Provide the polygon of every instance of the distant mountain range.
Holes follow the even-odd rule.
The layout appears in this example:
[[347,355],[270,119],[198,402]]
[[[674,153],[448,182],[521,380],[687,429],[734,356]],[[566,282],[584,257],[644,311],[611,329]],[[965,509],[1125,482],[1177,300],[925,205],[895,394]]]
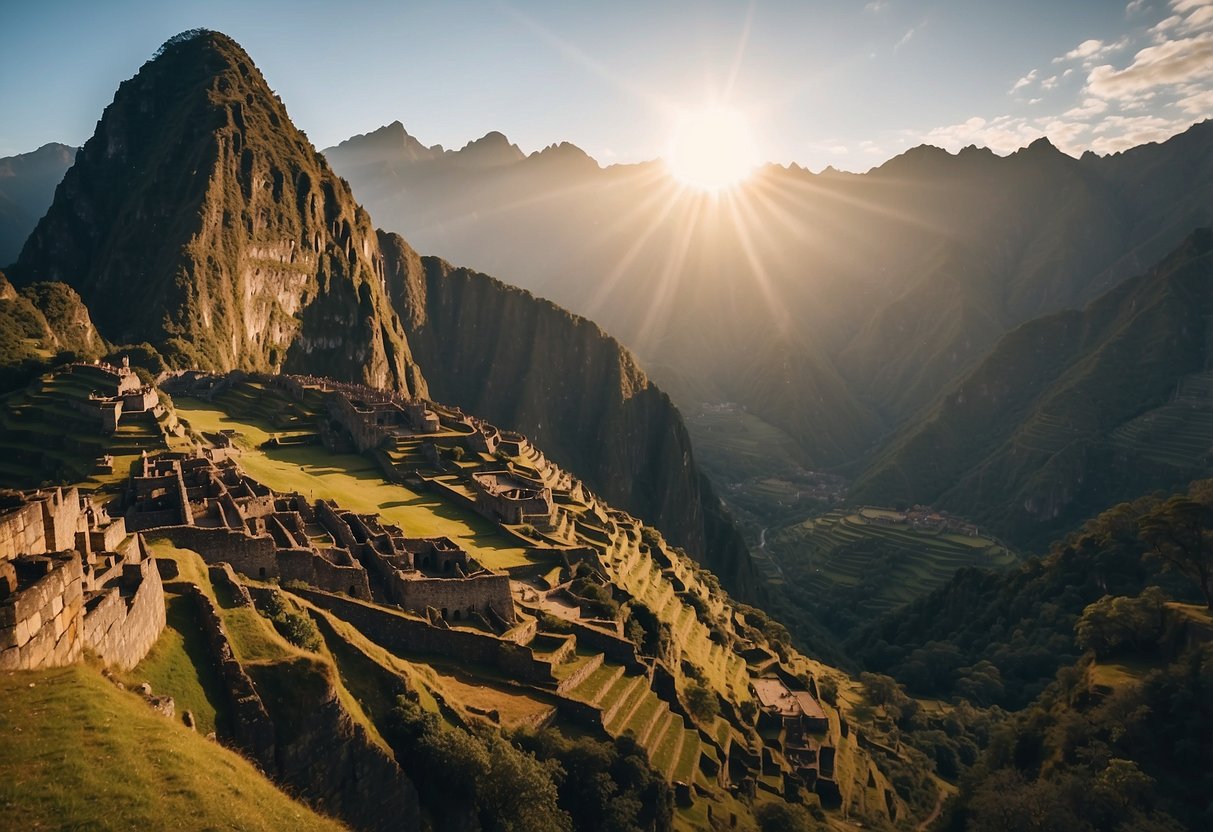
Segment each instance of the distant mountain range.
[[10,263],[15,260],[26,238],[49,207],[55,188],[73,162],[77,148],[57,143],[49,143],[32,152],[0,159],[0,265]]
[[[731,401],[795,439],[801,464],[861,476],[900,431],[912,429],[939,397],[977,368],[1003,336],[1029,320],[1082,306],[1165,257],[1196,228],[1213,223],[1213,123],[1205,122],[1162,144],[1145,145],[1113,156],[1070,158],[1043,139],[1005,158],[972,146],[954,155],[935,147],[917,147],[862,175],[767,166],[743,187],[716,200],[676,188],[658,163],[603,168],[568,144],[525,155],[495,133],[456,151],[423,147],[398,123],[344,142],[325,154],[380,220],[429,250],[475,264],[598,321],[630,347],[683,408],[693,413],[705,402]],[[916,500],[945,493],[908,487],[899,495]],[[865,486],[865,493],[893,497],[898,489]],[[776,465],[788,446],[764,449]],[[999,529],[1019,535],[1017,523]]]

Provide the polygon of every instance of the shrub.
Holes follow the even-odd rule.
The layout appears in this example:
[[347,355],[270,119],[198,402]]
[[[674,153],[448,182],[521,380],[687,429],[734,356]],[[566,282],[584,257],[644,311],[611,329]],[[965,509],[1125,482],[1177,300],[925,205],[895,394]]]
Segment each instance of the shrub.
[[713,721],[719,713],[719,705],[716,694],[697,681],[692,681],[687,687],[685,693],[686,702],[688,709],[697,720],[703,723],[708,723]]
[[314,623],[310,617],[294,612],[288,611],[273,619],[274,626],[286,639],[296,646],[314,652],[318,651],[320,647],[320,635]]

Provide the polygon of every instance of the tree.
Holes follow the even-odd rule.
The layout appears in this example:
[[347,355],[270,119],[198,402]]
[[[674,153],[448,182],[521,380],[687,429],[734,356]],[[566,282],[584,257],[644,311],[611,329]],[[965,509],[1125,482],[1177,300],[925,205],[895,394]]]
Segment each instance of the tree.
[[[1164,568],[1181,573],[1196,582],[1209,608],[1213,610],[1213,506],[1182,495],[1176,495],[1167,500],[1160,510],[1144,518],[1141,524],[1141,538],[1150,548],[1148,553],[1164,561]],[[1202,496],[1206,493],[1197,489],[1196,494]]]
[[1165,625],[1165,609],[1166,595],[1157,587],[1149,587],[1135,598],[1106,596],[1087,606],[1075,627],[1076,642],[1080,648],[1091,651],[1099,658],[1107,657],[1122,649],[1138,649],[1150,646],[1159,638]]
[[698,682],[690,682],[685,691],[687,707],[690,712],[699,722],[708,723],[714,720],[719,711],[719,705],[715,693]]

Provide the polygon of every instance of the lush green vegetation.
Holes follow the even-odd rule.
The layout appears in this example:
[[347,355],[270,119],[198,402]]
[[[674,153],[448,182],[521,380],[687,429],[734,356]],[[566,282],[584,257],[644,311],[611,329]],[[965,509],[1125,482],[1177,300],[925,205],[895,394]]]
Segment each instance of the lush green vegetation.
[[504,832],[563,832],[572,828],[569,815],[558,806],[557,780],[561,768],[553,761],[542,762],[532,753],[519,749],[493,729],[473,731],[452,727],[408,697],[399,698],[386,734],[404,768],[418,788],[424,805],[431,807],[434,816],[454,825],[460,816],[470,815],[478,820],[483,829]]
[[1025,829],[1086,831],[1205,829],[1213,822],[1213,765],[1213,642],[1180,645],[1157,639],[1148,646],[1141,642],[1127,652],[1135,658],[1136,672],[1114,674],[1118,683],[1110,686],[1092,656],[1064,669],[1042,695],[1010,724],[995,732],[981,761],[965,776],[960,801],[951,807],[940,827],[945,830],[978,829],[999,832]]

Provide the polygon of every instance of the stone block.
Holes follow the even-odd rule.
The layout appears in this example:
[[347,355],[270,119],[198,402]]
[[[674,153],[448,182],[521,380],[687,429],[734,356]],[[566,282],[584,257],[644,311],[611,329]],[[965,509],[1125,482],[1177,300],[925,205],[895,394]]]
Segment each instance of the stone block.
[[9,627],[16,625],[15,607],[11,604],[0,605],[0,627]]
[[28,630],[31,636],[35,634],[41,629],[43,621],[42,612],[40,609],[32,614],[27,621]]
[[5,649],[17,646],[16,639],[16,626],[14,626],[0,628],[0,649]]
[[51,614],[56,617],[61,613],[64,608],[63,597],[62,595],[57,595],[51,598]]
[[22,669],[20,649],[14,647],[10,647],[0,651],[0,669],[4,671]]
[[14,639],[15,645],[19,648],[23,647],[30,640],[30,634],[29,621],[24,619],[18,621],[14,629]]

